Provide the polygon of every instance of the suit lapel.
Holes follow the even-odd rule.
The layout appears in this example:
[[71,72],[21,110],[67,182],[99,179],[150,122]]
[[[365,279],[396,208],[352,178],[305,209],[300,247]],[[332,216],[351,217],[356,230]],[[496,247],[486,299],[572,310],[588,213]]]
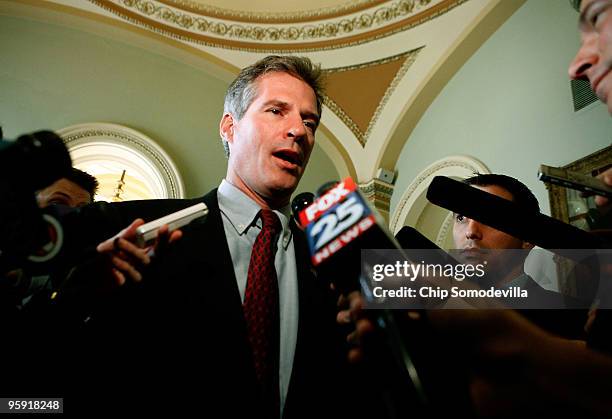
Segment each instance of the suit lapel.
[[225,279],[219,282],[225,283],[224,290],[234,295],[240,302],[238,289],[234,270],[225,233],[217,198],[217,189],[215,189],[203,197],[203,200],[209,208],[209,212],[208,219],[202,224],[202,228],[196,230],[196,238],[197,242],[203,244],[200,249],[203,253],[201,255],[206,257],[208,262],[215,271],[214,277]]
[[189,233],[189,244],[186,248],[191,263],[187,264],[194,272],[187,272],[197,280],[196,287],[205,301],[211,304],[227,319],[237,326],[235,330],[242,332],[246,331],[242,309],[242,304],[221,216],[217,199],[217,191],[216,188],[201,199],[208,207],[209,213],[206,219],[194,224],[192,229]]
[[291,416],[297,406],[301,405],[303,392],[307,391],[306,383],[312,366],[308,364],[312,354],[311,345],[317,340],[313,334],[319,332],[313,329],[313,321],[316,323],[314,310],[321,308],[317,301],[317,280],[311,270],[310,259],[304,234],[291,220],[290,225],[292,229],[297,269],[299,307],[298,332],[294,360],[285,409],[285,416]]

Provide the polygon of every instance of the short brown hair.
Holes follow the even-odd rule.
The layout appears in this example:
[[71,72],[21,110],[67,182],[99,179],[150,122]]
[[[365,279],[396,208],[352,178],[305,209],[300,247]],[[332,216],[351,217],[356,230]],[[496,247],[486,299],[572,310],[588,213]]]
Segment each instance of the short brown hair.
[[90,196],[90,203],[94,202],[94,197],[96,193],[99,186],[98,180],[95,177],[88,173],[73,167],[70,172],[65,178],[70,181],[74,183],[87,192]]
[[497,186],[502,188],[511,194],[513,198],[512,201],[514,202],[525,210],[534,213],[539,213],[540,211],[539,204],[535,196],[528,187],[517,179],[506,175],[498,174],[477,174],[464,180],[463,183],[476,186]]
[[[323,93],[323,76],[320,66],[314,64],[307,57],[291,56],[279,56],[274,55],[268,56],[241,70],[238,76],[230,85],[225,96],[224,107],[224,113],[231,113],[233,117],[239,120],[243,117],[246,111],[257,95],[257,88],[255,81],[260,77],[268,73],[275,72],[280,72],[287,73],[303,81],[311,87],[315,93],[317,104],[317,111],[320,117],[322,111]],[[229,147],[226,140],[222,138],[224,149],[227,158],[229,155]]]

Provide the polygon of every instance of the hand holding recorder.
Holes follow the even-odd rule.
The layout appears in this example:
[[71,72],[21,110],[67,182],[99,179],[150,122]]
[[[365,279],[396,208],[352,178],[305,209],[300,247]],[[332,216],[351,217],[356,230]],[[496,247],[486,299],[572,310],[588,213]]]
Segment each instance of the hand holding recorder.
[[116,235],[101,243],[97,247],[98,252],[108,256],[111,268],[111,273],[116,285],[121,286],[125,284],[127,279],[139,282],[142,278],[141,268],[150,264],[151,258],[162,253],[164,248],[182,237],[182,232],[180,228],[188,224],[194,219],[206,216],[208,212],[207,206],[201,202],[195,205],[165,216],[145,224],[142,219],[137,219]]
[[541,165],[538,173],[538,177],[541,181],[558,185],[564,187],[581,191],[583,196],[596,195],[595,200],[596,205],[601,208],[609,208],[612,201],[612,167],[599,174],[597,177],[590,176],[560,168]]

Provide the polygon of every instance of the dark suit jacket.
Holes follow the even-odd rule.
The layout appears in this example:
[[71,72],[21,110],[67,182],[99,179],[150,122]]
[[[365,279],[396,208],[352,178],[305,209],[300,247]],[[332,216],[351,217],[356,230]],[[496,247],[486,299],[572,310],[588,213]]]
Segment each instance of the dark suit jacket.
[[[42,391],[64,395],[67,410],[116,412],[120,409],[143,411],[202,412],[204,417],[260,417],[252,356],[247,340],[241,302],[216,196],[214,190],[202,198],[193,200],[163,200],[124,203],[107,208],[112,214],[104,223],[88,230],[94,243],[115,233],[137,217],[152,219],[201,201],[208,205],[209,216],[183,229],[184,237],[151,265],[140,284],[129,284],[100,299],[93,299],[79,290],[91,288],[91,279],[100,267],[85,269],[86,274],[68,284],[57,304],[57,315],[40,327],[40,313],[35,316],[36,327],[54,331],[46,334],[47,347],[54,347],[52,358],[58,359],[57,373],[49,375],[26,372],[38,376]],[[335,406],[341,409],[352,380],[345,369],[344,340],[335,325],[335,299],[328,286],[311,273],[305,240],[297,227],[292,223],[298,272],[299,312],[298,334],[293,369],[285,407],[284,418],[334,416]],[[58,317],[64,323],[69,323],[79,317],[69,328],[57,327]],[[32,382],[26,379],[22,389],[31,389]]]
[[570,339],[585,339],[584,326],[587,316],[587,311],[585,303],[559,293],[545,289],[532,278],[528,277],[527,284],[521,288],[528,292],[528,299],[505,299],[509,306],[515,309],[521,314],[529,320],[544,329],[556,335]]

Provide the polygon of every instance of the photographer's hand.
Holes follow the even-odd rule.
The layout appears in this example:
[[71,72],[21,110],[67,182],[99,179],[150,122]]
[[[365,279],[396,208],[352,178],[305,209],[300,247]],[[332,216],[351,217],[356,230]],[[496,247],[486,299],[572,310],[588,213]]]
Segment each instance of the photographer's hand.
[[[596,196],[595,201],[596,205],[605,211],[610,209],[610,207],[612,204],[608,198],[601,196]],[[608,186],[612,186],[612,168],[610,168],[605,171],[597,176],[600,179]]]

